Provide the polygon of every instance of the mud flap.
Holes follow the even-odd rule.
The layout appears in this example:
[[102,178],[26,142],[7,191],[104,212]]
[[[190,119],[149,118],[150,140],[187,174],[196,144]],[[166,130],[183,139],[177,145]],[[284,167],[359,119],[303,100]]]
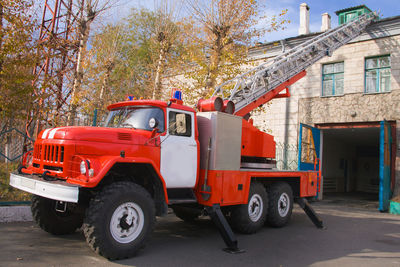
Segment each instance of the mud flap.
[[222,213],[219,204],[214,204],[214,205],[210,207],[206,207],[206,210],[208,214],[211,218],[214,223],[217,227],[224,241],[227,246],[228,247],[223,250],[225,251],[232,254],[242,253],[245,252],[245,251],[238,248],[238,242],[231,228],[226,219]]
[[315,211],[305,198],[296,198],[296,200],[295,200],[304,211],[317,228],[324,229],[327,227],[324,227],[323,222],[316,213]]

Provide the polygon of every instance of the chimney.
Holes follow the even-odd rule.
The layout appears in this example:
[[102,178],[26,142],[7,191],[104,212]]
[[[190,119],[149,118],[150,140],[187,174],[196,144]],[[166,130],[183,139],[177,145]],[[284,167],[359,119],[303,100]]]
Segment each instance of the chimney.
[[310,9],[306,3],[302,3],[300,6],[300,22],[299,31],[299,35],[308,34],[310,33],[309,26],[309,9]]
[[321,32],[323,32],[327,31],[331,29],[331,17],[328,13],[324,13],[323,15],[322,13],[322,19]]

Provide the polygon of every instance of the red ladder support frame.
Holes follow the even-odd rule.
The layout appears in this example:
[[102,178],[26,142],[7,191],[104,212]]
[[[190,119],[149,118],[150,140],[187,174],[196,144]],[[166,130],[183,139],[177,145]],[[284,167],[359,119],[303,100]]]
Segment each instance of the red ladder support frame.
[[[264,104],[275,98],[289,97],[290,95],[288,88],[288,87],[296,82],[305,76],[306,76],[306,71],[304,70],[302,71],[286,81],[282,83],[274,89],[267,92],[256,100],[248,104],[248,105],[234,113],[234,115],[243,117],[244,116],[259,106]],[[285,89],[286,89],[286,93],[283,94],[279,94]]]

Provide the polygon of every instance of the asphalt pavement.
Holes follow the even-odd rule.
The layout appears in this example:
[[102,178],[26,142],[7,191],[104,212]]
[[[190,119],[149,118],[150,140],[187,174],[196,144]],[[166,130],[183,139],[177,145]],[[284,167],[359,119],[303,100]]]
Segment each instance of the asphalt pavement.
[[245,253],[233,255],[223,251],[224,243],[213,223],[206,216],[195,223],[185,223],[171,214],[158,220],[155,231],[149,243],[134,258],[111,262],[92,252],[87,245],[81,232],[66,236],[53,236],[43,231],[31,222],[0,223],[0,266],[209,266],[328,266],[400,266],[400,216],[379,212],[374,208],[347,205],[333,202],[312,203],[328,228],[324,230],[318,229],[314,226],[301,209],[295,208],[290,223],[285,227],[280,229],[265,227],[257,234],[249,235],[236,234],[240,248],[245,249]]

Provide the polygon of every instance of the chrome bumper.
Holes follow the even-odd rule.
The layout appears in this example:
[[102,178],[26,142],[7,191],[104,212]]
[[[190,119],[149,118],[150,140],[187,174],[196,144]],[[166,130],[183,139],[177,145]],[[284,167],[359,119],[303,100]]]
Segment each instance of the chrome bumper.
[[47,198],[61,201],[77,203],[79,198],[79,186],[71,185],[63,181],[44,181],[40,178],[33,175],[29,175],[10,173],[10,185],[21,190],[37,195]]

